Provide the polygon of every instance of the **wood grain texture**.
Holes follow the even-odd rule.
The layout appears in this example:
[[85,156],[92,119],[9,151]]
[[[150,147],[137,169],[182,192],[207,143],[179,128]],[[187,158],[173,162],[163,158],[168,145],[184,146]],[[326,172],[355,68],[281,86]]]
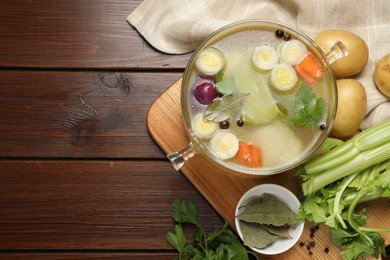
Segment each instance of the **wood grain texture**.
[[33,260],[72,260],[76,259],[81,260],[97,260],[106,259],[121,260],[119,259],[128,260],[128,259],[135,260],[170,260],[178,254],[166,252],[151,253],[145,252],[112,252],[98,251],[94,252],[86,251],[81,251],[79,252],[58,252],[34,253],[30,252],[26,253],[9,253],[1,254],[1,259],[4,260],[26,259]]
[[[272,176],[244,177],[227,173],[213,165],[201,155],[196,155],[193,158],[186,162],[182,169],[184,174],[219,213],[234,229],[234,214],[236,205],[243,194],[250,188],[263,183],[273,183],[286,187],[294,193],[300,198],[298,179],[294,175],[294,170]],[[180,103],[180,79],[161,95],[153,104],[149,111],[147,120],[149,129],[153,137],[163,150],[167,153],[171,153],[177,151],[189,143],[189,139],[186,134],[182,117]],[[324,226],[320,226],[320,230],[315,235],[316,248],[312,250],[316,259],[341,259],[340,250],[331,244],[329,229]],[[368,226],[377,227],[385,227],[389,225],[387,220],[390,215],[390,210],[385,200],[379,200],[374,203],[362,205],[366,207],[369,213],[369,217]],[[282,254],[274,256],[261,256],[261,259],[311,259],[306,248],[300,247],[298,243],[290,250]],[[310,230],[314,225],[306,221],[304,232],[300,240],[306,242],[311,240],[310,235]],[[390,243],[390,233],[383,234],[387,244]],[[330,248],[330,253],[326,255],[323,251],[324,248]],[[166,125],[166,128],[160,128],[159,125]]]
[[97,260],[106,259],[121,260],[119,259],[128,260],[128,259],[135,260],[171,260],[175,256],[177,256],[177,254],[166,252],[159,252],[155,253],[151,252],[150,253],[146,252],[112,252],[98,251],[94,252],[86,251],[81,251],[79,252],[63,252],[29,253],[10,253],[2,254],[1,257],[2,260],[28,259],[31,260],[73,260],[77,259],[80,260]]
[[180,77],[181,73],[163,73],[89,72],[38,71],[0,71],[0,157],[23,157],[76,158],[80,157],[97,158],[165,158],[165,156],[154,142],[148,132],[146,124],[146,114],[151,104],[164,89]]
[[127,16],[143,1],[139,0],[92,0],[51,0],[33,1],[17,0],[0,0],[0,67],[35,67],[56,68],[61,67],[84,68],[90,67],[99,68],[117,68],[142,69],[148,68],[171,69],[184,68],[190,55],[169,55],[160,53],[150,46],[126,20]]
[[165,237],[168,232],[174,230],[171,204],[175,197],[193,200],[199,208],[199,221],[208,231],[223,225],[222,219],[215,216],[215,211],[182,174],[174,170],[168,161],[57,161],[17,161],[0,161],[0,258],[1,250],[34,249],[46,250],[50,249],[65,250],[93,249],[140,250],[172,250]]

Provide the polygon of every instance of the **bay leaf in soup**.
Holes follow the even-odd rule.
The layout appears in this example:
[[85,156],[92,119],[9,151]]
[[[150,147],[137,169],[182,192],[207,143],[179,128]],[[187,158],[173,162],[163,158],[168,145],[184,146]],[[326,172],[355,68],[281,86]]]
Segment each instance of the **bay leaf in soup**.
[[232,93],[223,96],[211,104],[208,108],[204,114],[204,119],[219,122],[226,120],[233,116],[237,114],[241,107],[248,94]]
[[248,223],[244,221],[240,221],[240,225],[244,243],[246,246],[253,247],[260,249],[262,249],[266,247],[275,241],[280,237],[277,235],[272,234],[267,231],[260,225],[253,223]]

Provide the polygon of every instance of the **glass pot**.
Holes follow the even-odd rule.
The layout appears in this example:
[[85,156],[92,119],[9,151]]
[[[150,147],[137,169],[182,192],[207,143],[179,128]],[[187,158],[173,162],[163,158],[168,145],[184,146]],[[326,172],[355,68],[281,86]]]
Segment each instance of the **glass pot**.
[[[336,42],[331,51],[325,55],[313,40],[297,29],[282,23],[265,20],[243,20],[226,26],[218,30],[209,36],[198,48],[193,54],[186,67],[182,81],[181,88],[181,107],[186,130],[190,140],[188,145],[182,149],[167,156],[176,170],[179,170],[185,162],[197,154],[204,157],[210,161],[217,167],[221,168],[225,171],[231,173],[250,176],[269,175],[283,172],[293,168],[305,162],[309,157],[315,153],[329,134],[333,124],[337,108],[337,94],[336,79],[330,64],[339,59],[347,55],[347,51],[344,45],[340,42]],[[218,48],[224,48],[224,46],[229,46],[229,39],[241,37],[242,44],[238,44],[238,48],[244,50],[244,49],[253,48],[253,44],[260,44],[251,42],[267,34],[263,32],[272,32],[272,36],[265,36],[264,40],[266,44],[277,41],[281,43],[286,40],[276,38],[274,33],[278,30],[282,30],[284,35],[289,34],[288,38],[299,40],[305,44],[308,51],[312,53],[324,70],[323,77],[327,77],[323,92],[326,93],[324,97],[327,113],[320,133],[304,150],[300,155],[287,163],[281,163],[271,167],[257,168],[248,167],[236,164],[217,158],[210,150],[207,144],[202,140],[196,136],[192,128],[192,123],[190,99],[191,91],[193,91],[194,79],[194,74],[196,74],[195,62],[201,52],[211,46],[218,46]]]

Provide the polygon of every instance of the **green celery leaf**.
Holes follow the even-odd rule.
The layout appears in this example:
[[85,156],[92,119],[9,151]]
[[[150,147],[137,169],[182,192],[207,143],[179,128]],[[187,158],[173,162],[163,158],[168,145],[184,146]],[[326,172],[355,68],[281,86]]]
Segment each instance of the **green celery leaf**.
[[292,106],[292,118],[293,122],[297,125],[304,125],[308,126],[311,130],[315,131],[314,130],[324,118],[326,111],[325,103],[323,98],[319,98],[315,95],[310,87],[306,84],[302,84],[295,96],[295,99]]
[[360,258],[363,259],[367,256],[372,255],[373,255],[374,251],[374,249],[372,246],[368,245],[365,244],[360,241],[356,241],[351,243],[344,246],[343,247],[343,251],[342,249],[341,253],[343,260],[355,260]]
[[320,223],[325,222],[327,221],[328,209],[327,205],[321,197],[315,195],[311,195],[304,200],[299,209],[298,217],[301,219],[307,218],[306,219],[315,223]]
[[379,188],[389,189],[390,191],[390,170],[387,170],[387,171],[380,173],[377,177],[374,182],[374,186],[381,187]]
[[198,211],[196,205],[191,201],[185,201],[179,198],[175,198],[172,205],[173,211],[173,216],[175,221],[179,223],[190,223],[196,225],[197,225],[197,219]]
[[359,235],[359,234],[355,232],[351,232],[348,230],[331,228],[331,239],[334,244],[338,246],[343,246],[341,245],[349,243],[356,239]]

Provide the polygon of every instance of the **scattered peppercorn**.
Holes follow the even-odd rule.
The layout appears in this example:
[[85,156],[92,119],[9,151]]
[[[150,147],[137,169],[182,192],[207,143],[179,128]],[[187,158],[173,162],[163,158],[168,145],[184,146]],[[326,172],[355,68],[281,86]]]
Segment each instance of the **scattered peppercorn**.
[[307,250],[311,250],[311,247],[309,243],[306,247]]
[[311,233],[310,235],[310,239],[311,237],[313,239],[315,235],[313,234],[315,233]]
[[[317,225],[315,226],[315,230],[319,230],[319,225]],[[324,124],[325,125],[325,124]],[[325,126],[326,127],[326,126]]]
[[306,244],[302,241],[299,243],[300,247],[302,247]]
[[324,251],[327,255],[328,254],[330,250],[328,249],[330,248],[325,248]]
[[282,38],[284,35],[284,31],[279,29],[277,30],[276,30],[275,34],[277,38]]
[[313,252],[311,251],[309,251],[309,255],[312,256],[313,254]]
[[226,121],[221,121],[219,124],[220,128],[223,129],[228,129],[230,124],[229,123],[229,122],[225,120]]
[[[326,124],[321,124],[320,126],[320,130],[325,130],[326,128]],[[317,225],[317,227],[318,227],[318,226]]]
[[237,125],[240,127],[242,127],[244,124],[243,120],[239,119],[237,122]]
[[288,41],[291,39],[291,35],[289,33],[285,33],[283,37],[283,40]]
[[311,247],[315,247],[315,241],[311,241],[310,244]]

